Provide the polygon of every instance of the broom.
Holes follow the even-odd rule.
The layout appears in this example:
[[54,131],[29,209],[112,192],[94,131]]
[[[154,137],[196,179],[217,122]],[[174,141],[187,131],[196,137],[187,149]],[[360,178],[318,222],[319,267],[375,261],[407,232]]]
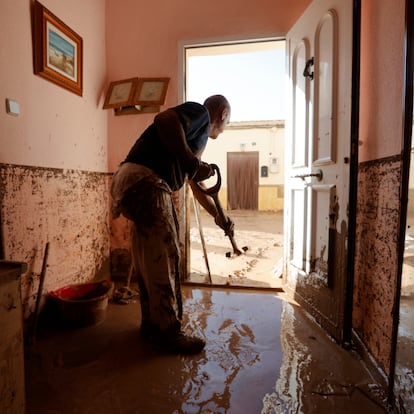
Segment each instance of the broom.
[[116,290],[113,295],[113,301],[120,304],[127,304],[131,303],[135,301],[134,297],[135,298],[139,296],[139,292],[134,290],[130,288],[130,285],[134,268],[132,264],[131,263],[129,270],[127,281],[127,284],[123,287]]

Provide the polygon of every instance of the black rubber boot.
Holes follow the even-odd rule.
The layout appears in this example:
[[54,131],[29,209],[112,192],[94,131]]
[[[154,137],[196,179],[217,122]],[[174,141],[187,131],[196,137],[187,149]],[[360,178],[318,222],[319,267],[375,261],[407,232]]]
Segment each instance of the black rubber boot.
[[186,335],[180,331],[179,333],[172,335],[161,335],[152,338],[155,344],[161,351],[169,353],[178,354],[186,354],[188,355],[201,353],[204,348],[206,343],[203,339],[194,336]]
[[174,337],[171,337],[167,339],[166,349],[173,353],[184,354],[197,354],[201,352],[204,348],[206,343],[203,339],[193,336],[186,335],[180,332],[179,334]]

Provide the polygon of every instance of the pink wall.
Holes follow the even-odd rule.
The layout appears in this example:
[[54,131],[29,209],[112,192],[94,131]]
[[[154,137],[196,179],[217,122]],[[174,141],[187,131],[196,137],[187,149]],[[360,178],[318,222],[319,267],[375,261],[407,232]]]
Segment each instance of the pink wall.
[[381,4],[376,0],[362,0],[362,7],[360,135],[358,185],[354,303],[353,327],[369,350],[387,374],[390,369],[393,321],[395,306],[396,285],[398,269],[399,226],[401,218],[401,207],[400,190],[402,175],[402,160],[403,138],[402,134],[403,112],[404,39],[405,25],[405,0],[381,0]]
[[404,58],[405,4],[405,0],[381,0],[380,8],[377,0],[362,0],[361,73],[360,141],[359,156],[360,162],[391,156],[400,153],[403,145],[402,138],[402,119]]
[[[108,82],[135,76],[139,77],[166,76],[171,78],[166,100],[165,107],[177,104],[180,98],[179,86],[183,74],[178,72],[179,41],[191,41],[249,39],[284,36],[288,30],[310,2],[310,0],[297,0],[286,5],[285,0],[259,0],[254,2],[245,0],[232,0],[193,2],[187,0],[139,2],[132,0],[107,0],[107,56]],[[117,165],[125,156],[130,147],[140,133],[152,120],[154,114],[115,117],[109,110],[108,134],[109,138],[109,171],[115,170]]]
[[[0,137],[1,143],[0,162],[36,166],[63,168],[76,168],[95,171],[107,171],[107,113],[101,109],[102,105],[106,70],[105,45],[105,8],[102,0],[75,0],[68,2],[56,0],[41,0],[41,3],[83,38],[84,45],[83,68],[84,82],[83,97],[76,95],[34,74],[32,61],[31,0],[0,0],[0,65],[1,69],[0,86]],[[20,116],[14,117],[6,114],[4,102],[6,98],[11,98],[19,102],[21,110]]]

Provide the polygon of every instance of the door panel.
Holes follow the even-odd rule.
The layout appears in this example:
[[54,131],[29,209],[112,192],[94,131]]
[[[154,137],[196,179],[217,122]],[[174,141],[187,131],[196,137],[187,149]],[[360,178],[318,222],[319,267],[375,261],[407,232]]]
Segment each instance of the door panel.
[[309,42],[303,41],[297,44],[293,52],[292,65],[293,99],[293,132],[294,137],[292,149],[292,166],[295,168],[301,168],[306,166],[308,162],[309,120],[309,87],[303,74],[303,70],[309,58]]
[[312,185],[312,210],[313,214],[312,221],[312,236],[310,253],[310,264],[308,271],[314,273],[319,277],[322,284],[330,284],[328,278],[333,276],[328,266],[333,264],[333,258],[335,242],[332,235],[329,219],[331,210],[334,210],[336,187],[332,185]]
[[335,121],[334,112],[336,104],[334,94],[334,90],[336,82],[334,77],[337,71],[336,67],[336,36],[337,20],[335,10],[329,10],[322,18],[317,28],[315,38],[315,66],[314,81],[315,85],[314,102],[315,102],[314,111],[315,116],[314,120],[315,124],[314,128],[315,136],[314,142],[315,146],[314,157],[314,164],[334,163],[335,151],[335,140],[337,136],[335,133]]
[[304,241],[306,238],[306,217],[305,215],[306,211],[303,207],[306,203],[307,192],[300,188],[290,190],[292,199],[291,204],[292,210],[292,220],[289,227],[292,229],[290,260],[291,260],[291,265],[298,269],[298,271],[306,271],[306,264],[305,257],[306,251]]
[[314,0],[288,34],[288,68],[291,111],[286,121],[287,159],[286,189],[289,195],[286,199],[285,210],[287,227],[285,256],[287,288],[292,290],[296,298],[336,340],[342,341],[343,335],[347,257],[346,243],[347,239],[349,175],[351,113],[352,25],[353,0]]

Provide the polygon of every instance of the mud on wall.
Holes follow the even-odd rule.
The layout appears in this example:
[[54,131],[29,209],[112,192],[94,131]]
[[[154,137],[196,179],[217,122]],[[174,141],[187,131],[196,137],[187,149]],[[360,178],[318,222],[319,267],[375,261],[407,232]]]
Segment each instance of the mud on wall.
[[0,198],[2,259],[27,263],[28,270],[22,277],[22,297],[24,317],[28,318],[34,310],[46,242],[49,242],[49,251],[43,291],[43,295],[50,291],[71,283],[77,283],[110,276],[109,269],[109,229],[108,174],[102,173],[33,167],[5,164],[0,164]]
[[371,353],[387,374],[389,373],[392,338],[392,330],[398,261],[398,242],[400,211],[401,156],[396,156],[363,163],[359,165],[356,242],[353,327]]

